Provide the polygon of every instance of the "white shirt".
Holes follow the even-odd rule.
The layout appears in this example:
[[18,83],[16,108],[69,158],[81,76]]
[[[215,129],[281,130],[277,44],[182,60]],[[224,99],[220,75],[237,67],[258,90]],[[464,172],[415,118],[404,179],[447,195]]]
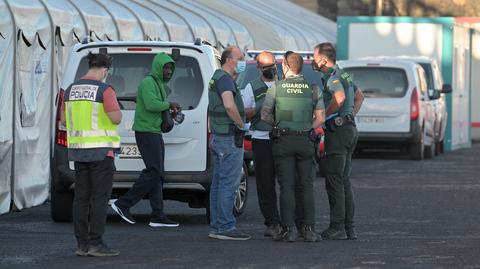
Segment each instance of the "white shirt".
[[[250,108],[256,109],[255,108],[256,104],[255,102],[255,98],[251,84],[252,83],[248,83],[245,88],[242,92],[242,97],[244,104],[245,109]],[[251,130],[250,133],[254,139],[270,139],[269,136],[269,132],[267,131]],[[273,81],[269,82],[263,82],[269,87],[271,87],[275,82],[276,81]]]

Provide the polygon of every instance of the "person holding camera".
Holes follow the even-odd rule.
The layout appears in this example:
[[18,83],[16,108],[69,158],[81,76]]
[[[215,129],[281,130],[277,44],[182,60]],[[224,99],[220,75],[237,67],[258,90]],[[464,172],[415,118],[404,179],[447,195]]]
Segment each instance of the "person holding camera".
[[303,60],[299,54],[289,51],[284,56],[282,67],[284,79],[276,82],[267,91],[261,113],[261,119],[272,126],[271,137],[273,141],[273,154],[276,173],[280,187],[280,213],[282,230],[273,235],[273,240],[278,241],[294,242],[297,238],[297,230],[295,224],[295,217],[296,199],[295,194],[296,184],[300,184],[302,191],[304,228],[302,227],[304,241],[315,242],[320,239],[314,231],[315,219],[313,188],[314,171],[314,148],[312,136],[314,134],[313,129],[318,128],[324,121],[324,105],[318,87],[314,87],[301,75]]
[[163,186],[165,147],[162,135],[162,114],[166,111],[173,110],[174,114],[180,111],[181,107],[176,103],[167,101],[166,96],[165,84],[172,78],[175,68],[175,62],[164,52],[155,55],[152,65],[151,73],[145,77],[138,88],[134,121],[132,129],[135,131],[135,139],[145,165],[139,177],[131,189],[125,194],[111,204],[112,209],[126,221],[131,224],[135,224],[135,220],[130,212],[130,208],[140,201],[148,193],[152,210],[151,218],[149,226],[154,227],[177,227],[180,223],[168,219],[163,210]]
[[213,175],[210,190],[210,217],[209,238],[225,240],[249,240],[250,236],[236,229],[236,221],[233,212],[235,193],[240,183],[243,160],[243,135],[246,130],[244,106],[241,94],[235,82],[237,75],[245,70],[246,64],[242,51],[237,47],[227,47],[221,55],[222,68],[216,70],[209,83],[209,105],[208,110],[210,131],[212,135],[210,145],[213,156]]

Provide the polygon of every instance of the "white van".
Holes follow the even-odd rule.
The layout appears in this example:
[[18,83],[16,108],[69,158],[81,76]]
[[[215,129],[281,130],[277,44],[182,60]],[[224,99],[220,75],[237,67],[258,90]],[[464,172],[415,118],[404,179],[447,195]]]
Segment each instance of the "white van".
[[[183,123],[174,127],[172,131],[163,135],[165,144],[165,164],[164,199],[171,199],[186,202],[192,207],[198,208],[206,207],[208,216],[209,200],[209,193],[212,171],[212,164],[208,147],[207,111],[208,105],[208,89],[209,81],[215,70],[220,67],[218,50],[198,39],[195,43],[165,42],[144,41],[140,42],[119,41],[78,44],[72,50],[66,67],[57,99],[57,120],[55,124],[55,138],[52,156],[51,205],[52,217],[54,221],[70,221],[73,197],[74,171],[73,163],[67,160],[66,135],[65,129],[60,123],[59,109],[64,90],[87,72],[88,66],[86,57],[89,52],[95,53],[104,52],[113,57],[113,63],[106,83],[112,85],[116,92],[123,116],[119,129],[121,140],[121,152],[115,159],[116,171],[114,175],[112,199],[120,196],[132,186],[145,166],[136,145],[132,127],[135,110],[137,88],[143,78],[149,73],[154,56],[162,51],[168,54],[176,61],[175,73],[167,85],[169,93],[168,99],[181,105],[185,118]],[[237,216],[242,213],[246,205],[247,177],[245,170],[238,190],[234,210]]]
[[420,160],[425,157],[432,158],[435,154],[435,114],[433,102],[440,95],[433,93],[429,95],[426,78],[424,70],[420,65],[408,60],[392,59],[378,57],[357,60],[339,61],[339,65],[352,76],[353,81],[362,89],[365,99],[361,109],[356,117],[356,121],[359,133],[359,139],[357,148],[378,148],[382,147],[407,149],[412,159]]

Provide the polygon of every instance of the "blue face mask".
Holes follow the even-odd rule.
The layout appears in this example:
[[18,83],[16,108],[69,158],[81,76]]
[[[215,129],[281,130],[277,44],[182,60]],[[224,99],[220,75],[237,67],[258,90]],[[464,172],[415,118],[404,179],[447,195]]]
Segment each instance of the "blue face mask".
[[236,72],[239,73],[244,72],[246,68],[246,61],[238,61],[236,67]]

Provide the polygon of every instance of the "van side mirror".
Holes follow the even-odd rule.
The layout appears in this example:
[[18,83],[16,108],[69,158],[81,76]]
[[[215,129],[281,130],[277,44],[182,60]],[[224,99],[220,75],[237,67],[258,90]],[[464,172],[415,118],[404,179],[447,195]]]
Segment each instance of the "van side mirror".
[[443,84],[441,91],[441,93],[450,93],[452,92],[452,88],[451,84]]
[[440,98],[441,96],[441,90],[433,89],[429,89],[428,91],[428,95],[430,100],[435,100]]

